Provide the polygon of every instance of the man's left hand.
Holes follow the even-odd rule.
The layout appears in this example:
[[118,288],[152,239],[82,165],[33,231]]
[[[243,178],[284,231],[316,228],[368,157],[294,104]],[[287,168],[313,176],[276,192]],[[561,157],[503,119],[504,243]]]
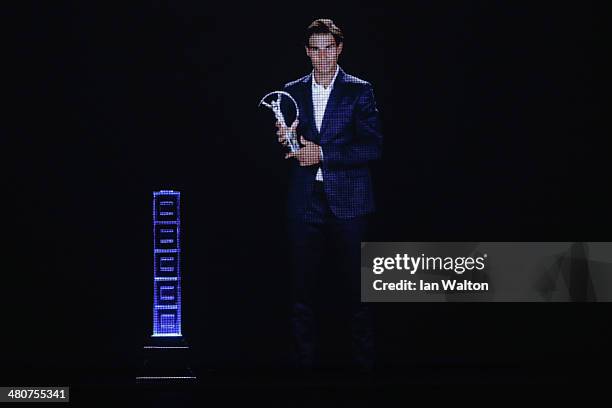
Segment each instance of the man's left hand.
[[285,160],[294,157],[299,161],[300,166],[310,166],[319,163],[321,160],[321,155],[320,146],[313,142],[306,140],[303,136],[299,139],[304,146],[296,152],[289,153],[285,155]]

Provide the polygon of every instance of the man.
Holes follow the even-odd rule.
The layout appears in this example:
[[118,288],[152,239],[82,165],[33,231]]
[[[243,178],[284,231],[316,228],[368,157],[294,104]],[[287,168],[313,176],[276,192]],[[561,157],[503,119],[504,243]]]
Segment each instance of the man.
[[[315,364],[317,339],[314,309],[314,291],[317,274],[321,270],[324,249],[330,249],[339,266],[333,273],[342,273],[341,280],[347,284],[342,290],[350,295],[349,306],[353,364],[359,369],[370,370],[374,363],[371,311],[367,304],[360,302],[360,242],[364,240],[369,215],[375,210],[369,162],[380,158],[382,141],[379,118],[372,87],[369,83],[347,74],[337,64],[344,42],[342,31],[330,19],[317,19],[308,27],[305,38],[306,53],[312,62],[313,70],[311,74],[287,84],[284,89],[294,97],[300,107],[300,118],[290,126],[296,131],[302,146],[297,152],[287,153],[285,158],[292,161],[288,205],[290,246],[291,250],[292,290],[291,326],[295,345],[294,363],[300,368],[312,368]],[[289,129],[277,123],[279,142],[287,146],[286,135]]]

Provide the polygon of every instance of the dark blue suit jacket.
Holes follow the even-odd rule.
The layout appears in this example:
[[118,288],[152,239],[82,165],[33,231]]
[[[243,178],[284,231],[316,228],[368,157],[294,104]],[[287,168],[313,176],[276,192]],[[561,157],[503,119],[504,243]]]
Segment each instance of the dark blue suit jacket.
[[323,153],[323,161],[317,165],[300,167],[298,160],[292,159],[288,204],[288,213],[290,217],[302,218],[312,197],[317,169],[322,168],[324,189],[330,206],[335,216],[341,219],[347,219],[373,212],[375,207],[373,194],[371,173],[367,163],[380,157],[383,139],[378,112],[372,87],[369,83],[350,75],[340,68],[326,107],[320,132],[317,131],[312,101],[312,74],[286,84],[284,89],[296,99],[300,109],[299,124],[297,130],[298,135],[321,146]]

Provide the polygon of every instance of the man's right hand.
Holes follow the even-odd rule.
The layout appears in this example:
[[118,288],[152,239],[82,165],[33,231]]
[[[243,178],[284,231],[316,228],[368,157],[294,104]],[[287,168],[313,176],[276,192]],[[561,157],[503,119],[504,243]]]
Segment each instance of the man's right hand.
[[299,123],[300,122],[296,119],[292,124],[290,128],[282,125],[279,121],[276,122],[278,141],[280,143],[284,146],[288,146],[287,134],[291,131],[295,132],[296,129]]

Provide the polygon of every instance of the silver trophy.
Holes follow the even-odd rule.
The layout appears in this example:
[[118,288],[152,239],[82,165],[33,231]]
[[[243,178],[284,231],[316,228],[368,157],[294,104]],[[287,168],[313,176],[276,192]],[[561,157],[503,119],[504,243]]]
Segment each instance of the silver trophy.
[[[264,96],[260,101],[258,106],[262,105],[272,110],[277,120],[283,127],[287,127],[281,108],[282,97],[287,96],[294,104],[296,112],[296,121],[299,116],[299,109],[296,101],[290,94],[284,91],[273,91]],[[286,136],[291,153],[299,150],[300,146],[298,142],[296,131],[289,130]],[[269,103],[264,100],[273,95],[278,95],[277,100],[271,100]]]

